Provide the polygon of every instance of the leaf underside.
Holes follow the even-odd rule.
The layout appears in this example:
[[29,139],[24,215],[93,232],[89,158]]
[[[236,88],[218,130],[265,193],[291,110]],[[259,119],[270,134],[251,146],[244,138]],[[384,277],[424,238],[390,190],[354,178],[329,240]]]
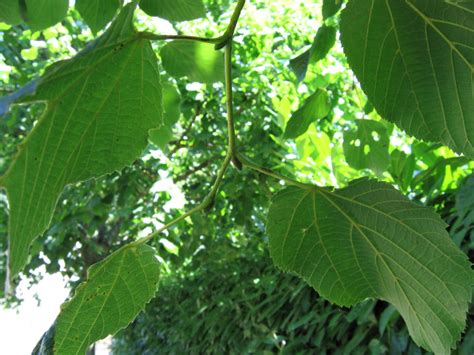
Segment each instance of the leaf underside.
[[184,21],[191,20],[206,16],[206,11],[202,0],[141,0],[140,5],[141,9],[150,16],[157,16],[172,21]]
[[363,89],[381,116],[393,122],[410,134],[424,140],[441,142],[456,151],[470,157],[474,156],[474,11],[467,3],[425,0],[351,0],[343,12],[341,20],[341,40],[350,65],[360,82]]
[[90,344],[109,335],[113,335],[119,330],[127,326],[138,314],[155,294],[159,278],[159,263],[154,249],[146,245],[136,246],[126,245],[102,261],[89,268],[87,280],[77,288],[73,298],[62,306],[57,320],[54,341],[55,354],[84,354]]
[[9,264],[11,276],[15,276],[25,264],[31,242],[47,228],[59,196],[66,185],[106,174],[122,168],[140,156],[147,143],[148,129],[162,125],[162,111],[160,78],[155,55],[148,41],[138,38],[132,29],[133,7],[128,5],[108,31],[87,49],[72,59],[54,64],[40,80],[36,93],[30,100],[47,101],[47,106],[43,115],[23,143],[13,163],[1,181],[7,190],[10,208],[9,225]]
[[376,298],[388,301],[396,307],[406,322],[411,335],[417,344],[437,353],[448,353],[450,348],[454,346],[464,328],[468,304],[471,300],[472,274],[467,258],[453,243],[446,232],[444,222],[430,209],[414,204],[386,183],[362,179],[354,182],[347,188],[333,191],[317,188],[309,190],[293,187],[286,188],[275,196],[270,209],[267,225],[270,241],[270,253],[276,265],[284,270],[294,272],[302,277],[324,297],[337,304],[345,306],[353,305],[367,298]]

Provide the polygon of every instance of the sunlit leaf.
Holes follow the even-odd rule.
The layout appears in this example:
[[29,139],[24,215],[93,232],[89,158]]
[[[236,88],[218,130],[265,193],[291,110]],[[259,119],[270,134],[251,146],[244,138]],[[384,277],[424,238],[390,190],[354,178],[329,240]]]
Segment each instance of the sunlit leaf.
[[433,210],[414,204],[388,184],[371,180],[362,179],[353,182],[349,187],[333,191],[317,187],[305,189],[294,187],[286,188],[274,197],[269,213],[267,224],[271,256],[276,265],[286,271],[294,272],[303,278],[325,298],[339,305],[350,306],[369,298],[376,298],[388,301],[395,306],[405,320],[411,336],[417,344],[436,353],[448,353],[450,348],[454,347],[464,329],[468,304],[471,300],[473,276],[467,257],[454,245],[445,229],[446,225]]
[[456,151],[474,158],[474,19],[473,10],[463,3],[456,4],[443,1],[417,0],[395,0],[385,1],[363,0],[351,0],[343,12],[341,23],[341,40],[350,65],[360,82],[363,89],[381,116],[395,123],[412,135],[425,140],[442,142]]
[[208,83],[218,82],[224,80],[224,61],[222,52],[215,50],[212,44],[194,42],[180,41],[174,41],[167,44],[162,48],[160,53],[165,70],[172,76],[179,78],[186,76],[193,81]]
[[356,169],[370,169],[378,173],[382,173],[390,165],[389,144],[389,133],[385,124],[377,121],[361,119],[355,121],[358,129],[344,131],[344,139],[343,146],[345,158],[349,165]]
[[145,306],[155,294],[159,278],[159,263],[154,249],[146,245],[135,246],[129,245],[123,247],[102,261],[92,266],[88,271],[87,280],[77,288],[72,299],[63,305],[57,319],[54,340],[55,353],[62,354],[84,354],[90,344],[109,335],[112,335],[129,324]]
[[9,169],[0,182],[6,188],[10,206],[9,239],[9,265],[12,276],[16,275],[26,263],[30,243],[48,226],[59,196],[66,185],[96,177],[121,169],[139,157],[147,142],[148,130],[162,124],[161,91],[160,78],[155,55],[148,41],[135,36],[132,26],[133,6],[129,5],[122,12],[112,27],[95,43],[72,59],[57,63],[50,67],[40,81],[31,101],[47,101],[47,106],[42,116],[22,145]]

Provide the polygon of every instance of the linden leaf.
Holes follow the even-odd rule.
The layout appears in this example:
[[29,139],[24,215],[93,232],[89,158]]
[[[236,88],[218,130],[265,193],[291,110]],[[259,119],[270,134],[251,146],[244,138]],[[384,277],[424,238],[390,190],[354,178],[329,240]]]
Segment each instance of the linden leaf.
[[140,8],[146,13],[151,16],[157,16],[172,21],[184,21],[191,20],[205,16],[206,11],[202,0],[140,0]]
[[444,1],[420,0],[351,0],[343,11],[341,19],[341,40],[350,65],[360,82],[363,89],[380,115],[420,139],[441,142],[458,152],[474,158],[474,18],[472,6],[465,2],[456,3]]
[[54,345],[55,353],[62,354],[84,354],[90,344],[109,335],[112,335],[129,324],[145,306],[155,294],[159,278],[159,263],[154,249],[146,245],[135,246],[131,245],[126,245],[89,269],[87,280],[78,287],[72,299],[63,305],[55,324]]
[[42,116],[21,146],[13,162],[0,182],[6,188],[10,207],[9,222],[9,266],[11,276],[16,275],[26,264],[30,243],[49,226],[59,196],[66,185],[110,173],[132,163],[141,153],[147,143],[148,130],[162,124],[162,98],[159,72],[155,55],[149,42],[136,35],[133,29],[133,5],[128,5],[121,13],[109,30],[95,42],[74,58],[52,65],[41,79],[35,93],[29,100],[47,101],[47,106]]
[[353,182],[348,188],[332,191],[323,188],[305,189],[293,187],[286,188],[274,197],[269,213],[267,224],[271,256],[276,265],[286,271],[294,272],[303,278],[325,298],[340,305],[351,306],[367,298],[376,298],[388,301],[395,306],[406,322],[411,336],[418,345],[436,353],[449,353],[449,349],[455,345],[465,327],[466,315],[472,292],[473,276],[467,257],[451,240],[440,217],[431,209],[413,203],[388,184],[372,180],[363,179]]

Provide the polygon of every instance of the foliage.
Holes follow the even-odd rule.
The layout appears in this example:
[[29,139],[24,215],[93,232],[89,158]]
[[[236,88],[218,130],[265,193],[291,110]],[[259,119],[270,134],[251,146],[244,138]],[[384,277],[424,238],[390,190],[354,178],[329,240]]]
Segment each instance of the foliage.
[[[251,353],[268,351],[274,353],[294,353],[298,352],[369,354],[426,354],[409,338],[407,328],[395,308],[382,301],[367,300],[351,309],[335,307],[313,292],[305,282],[294,276],[280,273],[269,265],[270,260],[264,242],[243,250],[230,243],[219,245],[219,250],[206,249],[199,252],[193,260],[193,264],[185,265],[164,275],[157,296],[128,328],[114,337],[113,354],[142,353],[146,354],[169,353],[236,352]],[[473,223],[459,217],[456,201],[472,198],[467,189],[461,188],[438,197],[433,203],[444,218],[456,220],[455,224]],[[471,354],[474,350],[474,330],[471,317],[464,339],[458,346],[457,354]],[[471,232],[464,230],[462,245],[464,250],[474,252]],[[263,235],[255,231],[257,237],[250,243],[255,244]],[[469,186],[472,177],[464,183]],[[449,229],[452,235],[454,226]]]
[[[416,343],[441,354],[454,347],[463,329],[472,287],[470,264],[445,233],[445,227],[430,209],[409,201],[385,182],[349,182],[362,176],[387,180],[424,202],[455,186],[458,178],[465,174],[459,167],[473,167],[468,158],[457,156],[446,148],[417,141],[381,122],[377,112],[417,137],[442,142],[469,156],[469,128],[473,121],[471,113],[472,64],[469,37],[465,36],[473,27],[471,6],[439,0],[432,8],[423,0],[383,3],[353,0],[342,11],[341,37],[347,57],[370,101],[352,80],[343,55],[335,42],[340,1],[325,1],[317,21],[319,29],[309,49],[289,63],[297,78],[282,65],[279,54],[288,59],[292,49],[306,46],[297,26],[285,25],[262,40],[259,35],[268,31],[268,22],[246,17],[278,13],[278,4],[248,2],[246,15],[239,19],[246,1],[238,0],[232,12],[223,1],[209,1],[206,5],[216,25],[198,19],[194,25],[175,24],[178,34],[155,34],[145,25],[153,22],[134,18],[135,2],[124,6],[109,28],[71,59],[50,65],[39,79],[1,99],[0,108],[5,112],[12,102],[49,101],[42,117],[35,123],[30,119],[24,128],[14,120],[20,113],[32,118],[42,107],[16,108],[5,140],[1,184],[7,190],[9,211],[9,282],[13,283],[26,262],[30,244],[33,256],[26,270],[41,263],[50,248],[53,262],[50,271],[62,269],[57,260],[67,260],[67,272],[85,281],[85,269],[123,244],[139,247],[149,242],[168,263],[192,264],[197,245],[220,243],[236,235],[216,236],[215,224],[227,223],[243,234],[254,223],[263,228],[265,197],[278,191],[280,183],[294,185],[275,195],[267,224],[273,261],[283,269],[291,269],[303,243],[307,252],[296,271],[331,300],[350,306],[368,296],[390,300],[402,314]],[[161,6],[144,1],[139,6],[149,14],[175,21],[194,19],[205,14],[202,2],[179,1]],[[153,181],[177,172],[176,181],[182,181],[190,208],[185,212],[158,209],[169,196],[164,188],[153,197]],[[274,212],[280,198],[288,192],[323,197],[298,214],[296,230],[285,211],[292,205],[283,204],[280,216]],[[28,2],[7,2],[2,20],[16,25],[30,8]],[[97,333],[85,340],[95,323],[82,311],[71,325],[84,335],[83,345],[107,334]],[[323,260],[330,261],[331,266],[316,277],[348,291],[335,295],[326,283],[314,284],[307,269]],[[104,9],[78,6],[78,10],[94,32],[107,20],[96,14]],[[392,255],[396,263],[404,262],[400,255],[409,254],[419,267],[387,273],[394,265],[386,257],[398,244],[400,253]],[[446,44],[458,71],[446,78],[441,64]],[[305,258],[329,235],[328,258]],[[84,24],[72,9],[72,21],[65,20],[66,33],[74,34]],[[20,25],[4,33],[15,45],[25,39]],[[294,227],[288,245],[296,247],[296,253],[284,258],[292,249],[278,236]],[[98,177],[67,189],[50,224],[59,196],[66,185]],[[389,111],[379,89],[382,85],[392,91],[387,97],[394,102]],[[436,295],[421,286],[432,279],[439,283]],[[41,19],[55,23],[63,17],[53,10]],[[75,304],[87,289],[87,281],[67,304]],[[14,67],[22,67],[7,47],[3,50]],[[81,34],[71,36],[80,50],[86,38]],[[242,187],[240,169],[244,168],[251,180]],[[26,20],[33,31],[49,24]],[[38,237],[50,226],[45,249]],[[20,52],[27,59],[39,54],[31,49]],[[149,140],[162,148],[161,153],[145,142],[151,128]],[[433,223],[414,224],[410,218],[425,218]],[[211,173],[216,176],[212,186],[202,180]],[[141,310],[149,297],[144,297],[131,313]],[[427,42],[418,54],[414,39]],[[449,293],[458,311],[445,312],[451,301]],[[326,218],[307,219],[312,210]],[[404,80],[404,74],[421,76],[419,80]],[[405,86],[400,98],[394,80]],[[107,329],[111,334],[127,323],[121,323]],[[105,306],[96,316],[110,318]],[[112,254],[99,265],[114,264]],[[16,141],[23,141],[17,154],[13,154]],[[358,291],[362,286],[375,291],[367,294]],[[304,80],[299,89],[287,84]],[[141,160],[117,173],[142,154]],[[295,10],[284,10],[284,16],[291,18]],[[13,73],[12,83],[24,85]],[[347,248],[346,237],[358,247]],[[192,229],[178,222],[193,221]],[[442,255],[443,263],[437,264],[436,254]],[[313,13],[312,5],[308,5],[305,15]],[[209,213],[210,226],[201,213]],[[143,229],[146,218],[153,227]],[[48,36],[46,31],[28,36]],[[243,33],[235,32],[239,21]],[[461,91],[452,82],[463,84]],[[350,276],[360,275],[361,283]],[[57,321],[64,318],[65,306]],[[204,244],[203,234],[211,238]],[[136,184],[137,176],[145,185]],[[182,241],[189,234],[189,243]]]

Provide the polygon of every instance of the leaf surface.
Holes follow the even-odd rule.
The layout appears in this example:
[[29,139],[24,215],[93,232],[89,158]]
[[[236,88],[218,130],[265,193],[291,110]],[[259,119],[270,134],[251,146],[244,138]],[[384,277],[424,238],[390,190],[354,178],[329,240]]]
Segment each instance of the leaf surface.
[[163,86],[163,126],[158,128],[154,128],[149,131],[149,141],[163,150],[174,137],[172,129],[174,125],[179,119],[181,112],[181,97],[176,87],[169,83],[164,83]]
[[54,341],[55,354],[84,354],[90,344],[109,335],[112,335],[129,324],[145,306],[155,294],[159,278],[159,263],[154,249],[146,245],[135,246],[127,245],[100,262],[90,267],[86,281],[78,287],[72,299],[63,305],[57,320]]
[[21,146],[13,162],[0,182],[6,187],[10,207],[9,226],[9,266],[12,277],[18,273],[26,262],[30,244],[49,224],[59,196],[66,185],[103,175],[122,168],[131,163],[139,156],[147,143],[148,129],[162,125],[161,85],[155,55],[148,41],[136,36],[132,28],[133,8],[130,4],[121,13],[114,24],[102,37],[72,59],[52,65],[39,82],[36,92],[30,100],[47,101],[47,106],[42,116]]
[[69,0],[25,0],[26,9],[24,16],[26,23],[30,26],[33,31],[41,30],[54,25],[62,20],[66,15],[69,5]]
[[388,184],[371,180],[363,179],[354,181],[348,188],[332,191],[323,188],[305,189],[293,187],[286,188],[275,196],[272,202],[267,223],[272,258],[276,265],[286,271],[294,272],[302,277],[324,297],[337,304],[347,306],[353,305],[367,298],[376,298],[388,301],[396,307],[406,322],[410,333],[416,343],[435,353],[448,353],[450,348],[454,346],[464,328],[473,282],[473,276],[467,257],[454,245],[445,229],[445,224],[434,211],[411,202]]
[[191,20],[205,16],[206,11],[202,0],[140,0],[140,8],[146,13],[151,16],[157,16],[172,21],[184,21]]
[[322,11],[323,18],[324,20],[335,15],[339,10],[342,6],[343,0],[323,0]]
[[444,1],[416,0],[350,0],[341,17],[341,40],[350,65],[360,82],[363,89],[381,116],[393,122],[410,134],[420,139],[441,142],[459,153],[474,157],[474,19],[472,7],[466,3],[451,3]]
[[2,0],[0,3],[0,22],[4,22],[11,25],[15,25],[20,24],[22,20],[20,15],[19,0]]
[[122,0],[103,0],[99,1],[93,0],[76,0],[75,6],[78,11],[84,20],[94,33],[96,33],[105,27],[106,24],[112,20],[117,11],[122,5]]
[[178,78],[186,76],[192,81],[207,83],[219,82],[224,80],[224,60],[222,52],[214,50],[214,45],[205,43],[182,41],[174,41],[167,44],[162,48],[160,53],[165,70],[172,76]]
[[296,75],[299,82],[303,81],[307,71],[309,64],[314,64],[325,57],[329,52],[335,43],[337,31],[335,27],[323,25],[318,30],[310,48],[298,56],[290,60],[290,67]]
[[289,121],[285,130],[285,138],[295,138],[306,132],[310,124],[326,116],[330,111],[331,107],[328,95],[326,91],[318,88],[315,93],[309,96],[298,110],[294,112]]
[[380,174],[384,172],[388,167],[390,162],[389,145],[389,133],[385,124],[377,121],[361,119],[356,121],[357,129],[344,131],[343,149],[345,158],[349,165],[356,169],[371,169]]

